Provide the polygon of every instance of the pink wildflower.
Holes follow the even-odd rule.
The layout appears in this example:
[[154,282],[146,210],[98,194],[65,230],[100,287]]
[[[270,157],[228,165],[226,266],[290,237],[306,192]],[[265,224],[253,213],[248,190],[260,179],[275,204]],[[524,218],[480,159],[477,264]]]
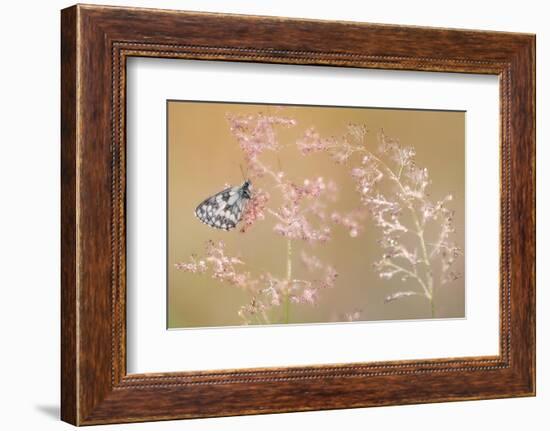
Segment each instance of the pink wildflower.
[[347,229],[350,236],[354,238],[358,236],[364,229],[364,222],[368,214],[363,208],[359,208],[346,213],[333,212],[331,215],[331,221],[336,224],[340,225]]
[[319,269],[323,267],[323,265],[319,258],[315,256],[307,254],[303,249],[300,255],[301,259],[302,262],[309,272],[312,272]]
[[246,207],[246,209],[242,217],[242,221],[241,232],[246,232],[256,221],[265,219],[265,211],[267,203],[270,197],[268,193],[261,190],[257,190],[253,195]]
[[321,138],[318,132],[313,128],[308,128],[305,132],[302,138],[297,141],[296,144],[299,150],[303,155],[307,155],[312,153],[324,151],[330,149],[333,144],[333,140],[331,139]]
[[210,272],[211,277],[220,281],[242,288],[250,288],[255,282],[251,278],[249,272],[239,272],[236,267],[245,264],[242,260],[236,257],[227,256],[225,252],[225,245],[222,241],[215,243],[209,240],[206,245],[206,252],[204,257],[197,261],[193,255],[190,262],[175,263],[175,268],[186,272],[203,274]]
[[280,146],[276,138],[275,126],[290,127],[295,125],[296,121],[292,119],[274,116],[267,116],[262,114],[254,115],[239,116],[231,115],[227,117],[230,125],[230,130],[237,141],[243,153],[248,169],[248,177],[255,178],[265,175],[265,167],[259,161],[258,157],[266,151],[278,151]]

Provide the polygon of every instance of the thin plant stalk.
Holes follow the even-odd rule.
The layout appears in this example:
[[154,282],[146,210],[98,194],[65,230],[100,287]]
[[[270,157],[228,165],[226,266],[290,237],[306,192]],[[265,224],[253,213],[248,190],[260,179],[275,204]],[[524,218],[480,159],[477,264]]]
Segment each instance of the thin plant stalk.
[[292,242],[289,237],[287,240],[287,252],[286,271],[287,291],[285,296],[284,305],[285,314],[284,323],[289,323],[290,309],[290,288],[292,281]]

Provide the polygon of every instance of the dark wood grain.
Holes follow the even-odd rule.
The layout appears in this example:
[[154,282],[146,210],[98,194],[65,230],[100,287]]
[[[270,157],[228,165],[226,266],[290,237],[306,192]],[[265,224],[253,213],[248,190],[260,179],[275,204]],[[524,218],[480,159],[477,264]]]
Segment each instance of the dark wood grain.
[[[104,423],[358,407],[535,395],[535,182],[534,101],[535,39],[534,35],[367,24],[92,6],[76,6],[62,11],[62,411],[63,420],[78,425]],[[125,248],[126,58],[137,56],[352,67],[494,74],[500,76],[501,134],[501,176],[500,355],[493,357],[442,358],[430,360],[258,369],[127,375],[125,341],[126,273]]]
[[76,136],[76,64],[77,60],[76,43],[76,8],[67,9],[62,15],[61,26],[61,181],[61,253],[62,257],[61,276],[61,312],[62,316],[61,325],[61,416],[63,420],[72,423],[78,423],[77,407],[78,403],[77,390],[77,342],[76,257],[77,253],[76,248]]

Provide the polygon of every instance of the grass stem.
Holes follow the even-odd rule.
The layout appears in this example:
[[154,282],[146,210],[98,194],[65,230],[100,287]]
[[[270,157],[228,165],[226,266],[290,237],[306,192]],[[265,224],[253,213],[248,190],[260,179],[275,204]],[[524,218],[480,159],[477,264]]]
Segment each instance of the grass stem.
[[292,242],[289,237],[287,240],[287,252],[286,273],[287,289],[284,301],[284,322],[285,324],[289,323],[290,315],[290,288],[292,280]]

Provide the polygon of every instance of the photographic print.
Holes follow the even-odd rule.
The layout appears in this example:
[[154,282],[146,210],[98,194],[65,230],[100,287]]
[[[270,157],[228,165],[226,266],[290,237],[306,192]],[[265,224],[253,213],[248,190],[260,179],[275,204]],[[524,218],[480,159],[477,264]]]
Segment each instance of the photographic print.
[[208,102],[169,100],[167,104],[167,177],[168,209],[167,232],[168,328],[222,327],[227,326],[301,324],[465,317],[465,112],[458,111]]

